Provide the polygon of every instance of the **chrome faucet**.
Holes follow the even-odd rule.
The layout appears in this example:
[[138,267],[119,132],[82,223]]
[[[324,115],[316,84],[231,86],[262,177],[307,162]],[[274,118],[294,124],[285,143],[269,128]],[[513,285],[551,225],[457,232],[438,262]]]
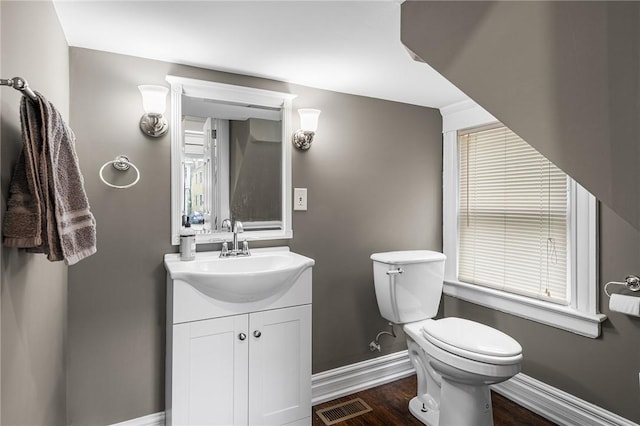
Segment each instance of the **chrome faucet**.
[[240,221],[228,219],[224,219],[222,223],[222,230],[230,232],[233,232],[233,245],[231,250],[229,250],[228,243],[225,241],[222,246],[220,257],[239,256],[249,256],[250,253],[247,240],[244,240],[242,248],[238,248],[238,234],[244,232],[243,224]]

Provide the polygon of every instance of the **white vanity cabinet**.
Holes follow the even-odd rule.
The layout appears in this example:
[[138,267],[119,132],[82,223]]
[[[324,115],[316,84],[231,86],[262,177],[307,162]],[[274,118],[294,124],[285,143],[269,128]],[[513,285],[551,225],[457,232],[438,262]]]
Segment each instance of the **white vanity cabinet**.
[[225,302],[211,298],[182,280],[173,280],[168,273],[166,425],[245,425],[281,425],[292,426],[311,425],[311,266],[287,288],[265,299],[245,303]]
[[310,356],[311,344],[311,304],[174,325],[173,346],[174,400],[172,425],[284,425],[309,416],[311,408],[310,380],[311,372]]

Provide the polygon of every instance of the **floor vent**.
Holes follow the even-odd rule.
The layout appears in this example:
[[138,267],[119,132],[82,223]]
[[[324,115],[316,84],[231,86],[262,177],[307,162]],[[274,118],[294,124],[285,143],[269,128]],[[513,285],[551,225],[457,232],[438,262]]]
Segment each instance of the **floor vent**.
[[373,410],[361,399],[356,398],[333,406],[317,410],[316,413],[324,423],[328,426],[353,418]]

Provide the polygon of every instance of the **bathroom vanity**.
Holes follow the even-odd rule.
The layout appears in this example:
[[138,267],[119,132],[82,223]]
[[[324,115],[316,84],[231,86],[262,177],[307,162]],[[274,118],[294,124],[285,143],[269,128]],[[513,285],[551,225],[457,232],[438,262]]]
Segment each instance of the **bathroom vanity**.
[[167,280],[166,425],[311,425],[311,321],[312,259],[290,252],[287,247],[252,250],[250,257],[219,258],[219,252],[198,253],[195,261],[180,261],[177,254],[165,254]]

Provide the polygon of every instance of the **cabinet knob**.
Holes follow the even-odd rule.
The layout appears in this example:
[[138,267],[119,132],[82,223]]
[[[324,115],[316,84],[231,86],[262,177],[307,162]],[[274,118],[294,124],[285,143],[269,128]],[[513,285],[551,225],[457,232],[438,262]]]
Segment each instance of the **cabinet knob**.
[[247,337],[245,333],[240,333],[238,336],[239,340],[244,341]]
[[261,337],[261,332],[259,330],[255,330],[253,333],[254,337],[259,338]]

